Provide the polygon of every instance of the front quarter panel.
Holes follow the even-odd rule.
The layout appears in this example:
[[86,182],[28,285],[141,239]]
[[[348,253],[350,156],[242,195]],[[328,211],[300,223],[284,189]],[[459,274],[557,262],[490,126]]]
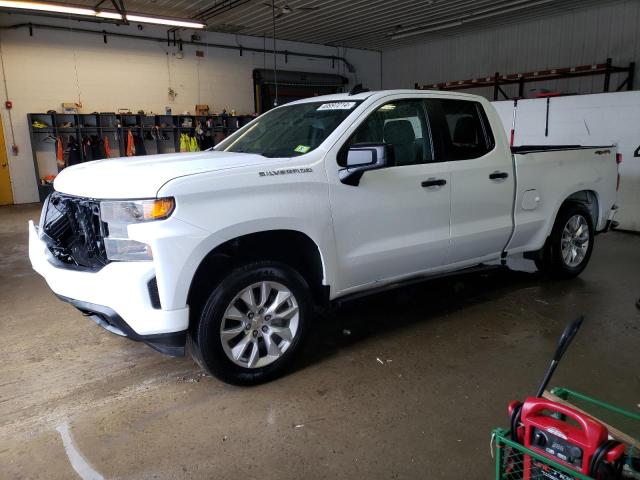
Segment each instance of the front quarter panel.
[[175,304],[185,303],[191,280],[199,264],[210,251],[225,242],[243,235],[270,230],[294,230],[306,234],[315,242],[321,253],[325,275],[325,284],[331,284],[331,279],[326,277],[329,269],[326,262],[333,262],[333,233],[330,219],[326,175],[322,165],[324,152],[318,149],[305,155],[289,159],[277,159],[259,167],[245,167],[182,177],[168,182],[158,192],[158,196],[172,196],[176,198],[176,208],[173,217],[208,233],[196,244],[189,247],[191,251],[179,272],[174,272],[177,281],[174,298]]

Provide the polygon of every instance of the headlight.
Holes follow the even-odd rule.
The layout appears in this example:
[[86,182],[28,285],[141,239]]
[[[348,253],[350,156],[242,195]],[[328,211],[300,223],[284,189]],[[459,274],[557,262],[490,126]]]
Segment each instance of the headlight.
[[104,201],[100,202],[101,218],[108,226],[109,235],[105,239],[105,248],[108,259],[115,261],[148,261],[154,259],[149,245],[128,238],[128,225],[150,221],[166,219],[171,215],[175,207],[175,200],[171,198],[162,198],[159,199],[116,201]]
[[105,223],[128,224],[165,219],[169,217],[175,208],[175,200],[171,197],[167,198],[125,201],[102,201],[100,205],[101,207],[101,218]]

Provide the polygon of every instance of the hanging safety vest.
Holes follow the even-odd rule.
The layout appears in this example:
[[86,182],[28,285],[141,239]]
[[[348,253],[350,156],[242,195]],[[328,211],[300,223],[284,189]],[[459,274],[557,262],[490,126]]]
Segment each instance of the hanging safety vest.
[[110,158],[111,154],[109,141],[107,136],[106,135],[103,139],[104,150],[106,158]]
[[56,157],[58,169],[59,171],[65,167],[66,165],[64,154],[63,142],[61,137],[56,137]]
[[198,145],[197,140],[195,136],[193,136],[189,138],[189,151],[192,152],[196,152],[200,150]]
[[135,149],[134,140],[131,129],[129,129],[128,132],[127,136],[126,149],[126,156],[134,156],[135,154]]

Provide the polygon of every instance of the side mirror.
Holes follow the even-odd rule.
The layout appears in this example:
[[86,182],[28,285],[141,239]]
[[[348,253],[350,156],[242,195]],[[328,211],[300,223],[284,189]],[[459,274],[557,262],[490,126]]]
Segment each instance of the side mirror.
[[391,165],[391,150],[387,144],[355,144],[350,147],[346,153],[346,167],[339,171],[339,177],[341,182],[347,185],[354,186],[358,186],[362,176],[366,171],[380,169]]

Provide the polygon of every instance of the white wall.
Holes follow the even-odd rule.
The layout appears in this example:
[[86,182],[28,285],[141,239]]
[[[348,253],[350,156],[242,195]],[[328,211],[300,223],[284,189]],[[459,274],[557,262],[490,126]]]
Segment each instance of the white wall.
[[[557,67],[565,67],[604,62],[610,56],[617,65],[627,66],[630,61],[636,61],[636,88],[640,87],[640,5],[637,0],[626,0],[578,10],[526,22],[452,36],[433,37],[427,41],[411,46],[383,52],[383,88],[413,88],[415,83],[425,84],[474,78],[493,75],[497,71],[504,73],[515,73]],[[583,93],[601,93],[604,80],[603,75],[577,79],[527,84],[524,92],[532,88],[559,89],[566,92]],[[477,93],[493,97],[493,88],[464,91],[471,93]],[[517,87],[509,87],[512,96],[517,93]],[[618,84],[613,80],[612,89]]]
[[[207,104],[216,112],[234,109],[239,113],[251,113],[254,109],[252,71],[256,68],[273,68],[273,57],[262,53],[244,51],[241,57],[238,51],[184,45],[184,59],[177,59],[178,48],[161,43],[124,38],[109,37],[106,45],[101,37],[72,31],[71,27],[166,37],[166,30],[147,26],[141,32],[135,27],[107,26],[46,18],[1,14],[0,25],[13,25],[25,22],[56,24],[68,27],[68,31],[35,30],[31,38],[28,29],[2,29],[0,37],[9,98],[13,103],[12,117],[19,154],[15,157],[11,152],[12,141],[7,111],[2,107],[2,119],[4,127],[15,203],[33,202],[38,200],[27,122],[27,113],[61,109],[61,103],[82,101],[82,114],[97,111],[115,111],[119,108],[128,108],[135,112],[141,109],[147,112],[164,113],[165,106],[171,106],[174,113],[193,112],[195,104]],[[277,41],[277,49],[328,55],[344,56],[355,66],[356,74],[349,73],[342,63],[329,60],[290,56],[286,65],[283,56],[278,57],[278,69],[341,74],[349,78],[351,85],[361,82],[373,89],[380,89],[380,53],[349,49],[345,51],[331,47],[293,42]],[[205,32],[199,32],[203,42],[263,48],[263,39]],[[170,101],[167,92],[169,85],[178,93],[174,102]],[[195,49],[204,50],[204,58],[195,57]],[[191,31],[182,34],[185,41],[190,38]],[[272,47],[272,42],[267,38],[267,48]],[[56,162],[43,162],[53,166]]]

